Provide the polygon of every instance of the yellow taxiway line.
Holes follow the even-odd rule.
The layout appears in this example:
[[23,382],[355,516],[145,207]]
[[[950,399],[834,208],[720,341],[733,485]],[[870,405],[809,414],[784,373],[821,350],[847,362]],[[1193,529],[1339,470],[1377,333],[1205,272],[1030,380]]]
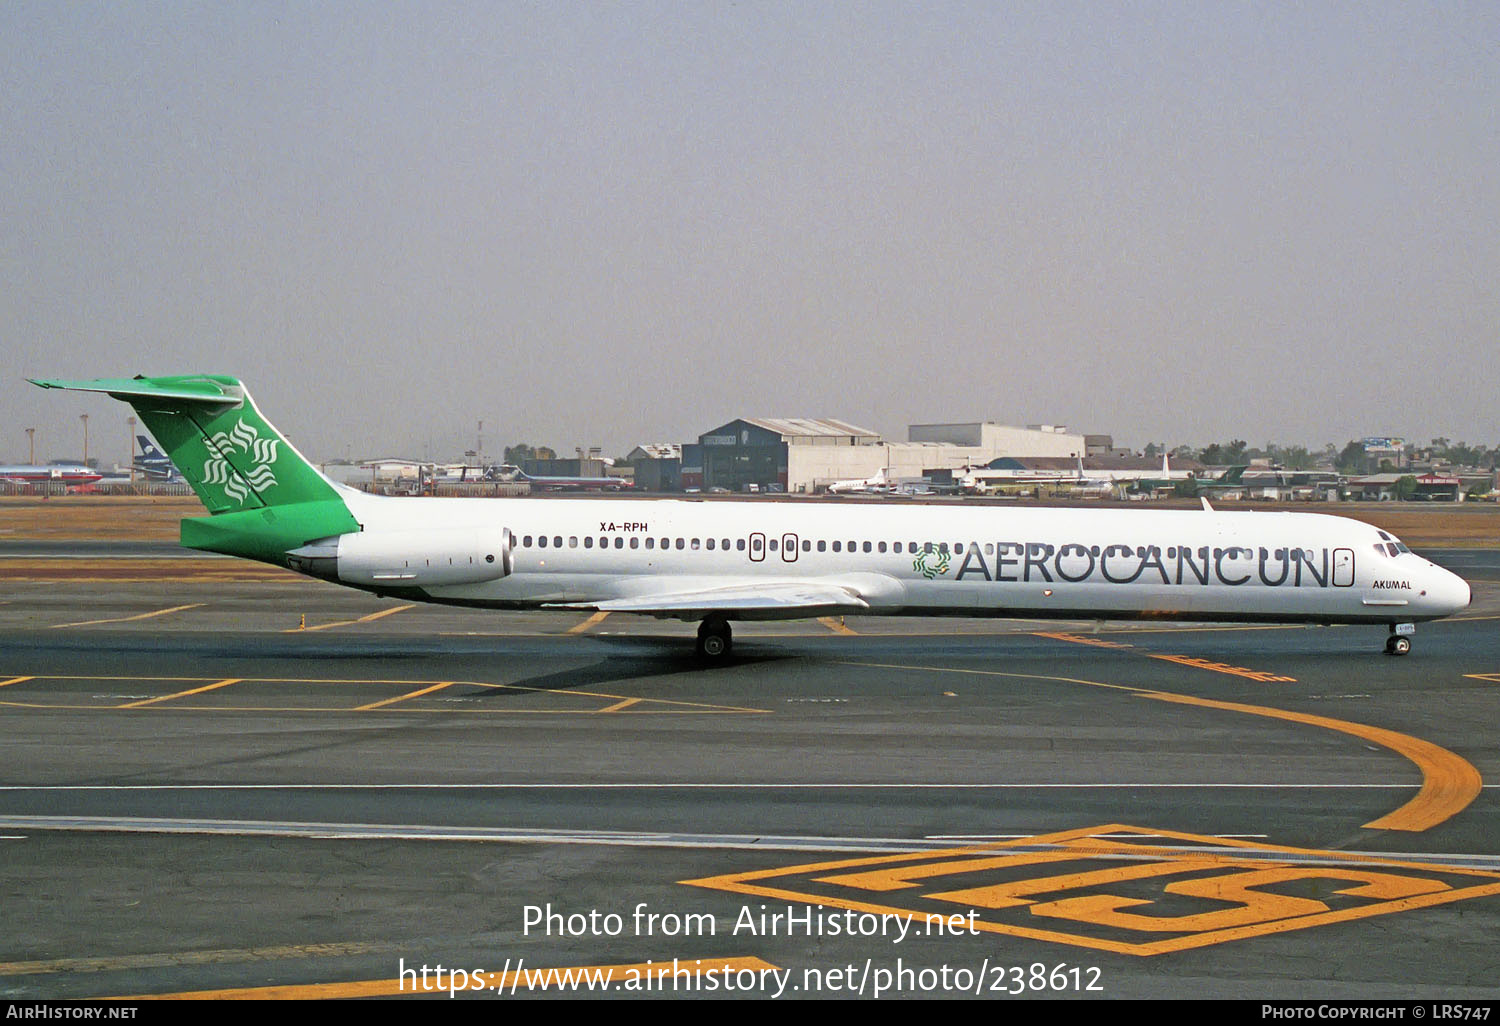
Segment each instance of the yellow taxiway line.
[[1367,829],[1385,829],[1419,832],[1441,823],[1472,803],[1481,792],[1482,780],[1477,768],[1456,754],[1427,741],[1389,730],[1352,722],[1265,707],[1224,702],[1161,692],[1144,692],[1145,696],[1161,701],[1239,712],[1305,724],[1351,735],[1396,752],[1416,764],[1423,774],[1423,784],[1417,795],[1395,811],[1364,825]]
[[566,633],[572,635],[581,634],[600,623],[609,616],[609,611],[598,611],[584,621],[569,628]]
[[451,686],[454,681],[444,681],[425,688],[420,689],[398,696],[356,707],[353,711],[370,711],[435,692]]
[[114,707],[120,709],[134,709],[148,706],[217,689],[241,682],[243,678],[230,678],[200,687],[187,690],[168,695],[137,701]]
[[52,629],[101,624],[130,622],[152,618],[189,609],[201,607],[205,603],[193,603],[125,617],[100,619],[52,625]]
[[282,633],[290,633],[320,631],[336,627],[356,625],[371,622],[390,615],[414,608],[415,604],[407,604],[386,609],[352,620],[340,621],[309,627],[303,626],[287,629]]
[[1373,726],[1257,705],[1223,702],[1145,688],[1064,677],[985,670],[897,664],[851,663],[845,664],[913,671],[969,674],[1031,680],[1047,680],[1128,691],[1145,698],[1177,704],[1216,709],[1309,725],[1350,735],[1395,752],[1414,763],[1424,778],[1417,795],[1393,812],[1363,825],[1367,828],[1420,832],[1442,823],[1470,805],[1481,793],[1482,779],[1477,769],[1457,754],[1425,740]]

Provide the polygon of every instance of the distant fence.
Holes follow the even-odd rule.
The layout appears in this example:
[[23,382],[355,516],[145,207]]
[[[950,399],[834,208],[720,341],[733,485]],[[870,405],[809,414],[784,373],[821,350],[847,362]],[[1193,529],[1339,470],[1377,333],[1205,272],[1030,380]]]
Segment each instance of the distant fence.
[[[530,494],[530,485],[525,482],[480,482],[472,482],[439,484],[427,494],[448,497],[516,497]],[[364,482],[353,486],[372,494],[411,496],[423,494],[415,483]]]
[[56,481],[39,482],[0,482],[0,495],[11,496],[55,496],[78,495],[187,497],[193,494],[189,486],[184,483],[146,482],[128,483],[102,483],[78,486]]

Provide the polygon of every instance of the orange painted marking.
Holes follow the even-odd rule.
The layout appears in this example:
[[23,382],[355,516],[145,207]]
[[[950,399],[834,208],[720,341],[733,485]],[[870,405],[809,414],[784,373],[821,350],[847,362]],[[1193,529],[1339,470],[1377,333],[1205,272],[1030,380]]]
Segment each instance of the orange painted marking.
[[[757,897],[902,917],[918,932],[960,911],[972,931],[1026,938],[1139,956],[1149,956],[1417,909],[1500,893],[1500,873],[1335,852],[1301,849],[1112,824],[980,846],[840,860],[682,881],[686,884]],[[958,887],[940,887],[945,876]],[[887,904],[898,890],[900,905]]]

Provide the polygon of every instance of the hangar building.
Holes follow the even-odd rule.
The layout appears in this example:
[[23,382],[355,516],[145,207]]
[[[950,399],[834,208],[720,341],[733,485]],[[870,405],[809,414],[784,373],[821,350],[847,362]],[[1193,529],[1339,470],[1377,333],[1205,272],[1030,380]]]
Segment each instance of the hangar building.
[[866,479],[885,469],[889,479],[917,479],[936,471],[947,471],[987,462],[999,456],[1078,456],[1085,451],[1084,437],[1054,426],[1016,427],[987,423],[912,425],[907,442],[886,442],[875,432],[835,419],[783,419],[751,417],[729,422],[682,446],[681,485],[684,489],[722,488],[736,492],[759,490],[809,493],[823,490],[836,481]]

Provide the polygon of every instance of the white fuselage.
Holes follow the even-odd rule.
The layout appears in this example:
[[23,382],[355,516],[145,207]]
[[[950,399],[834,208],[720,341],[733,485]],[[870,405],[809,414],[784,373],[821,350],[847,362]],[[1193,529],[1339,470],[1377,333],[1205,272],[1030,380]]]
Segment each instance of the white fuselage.
[[[447,603],[520,608],[650,599],[651,595],[806,584],[843,588],[861,597],[871,614],[1398,623],[1440,618],[1467,607],[1471,589],[1462,579],[1409,551],[1376,527],[1334,516],[1298,513],[934,506],[897,507],[790,501],[395,499],[344,493],[373,559],[358,578],[340,571],[344,583]],[[475,538],[470,563],[496,557],[472,577],[445,576],[412,541],[435,532],[457,539]],[[799,618],[808,611],[763,609],[728,613],[730,619]],[[434,551],[453,564],[453,547]]]

